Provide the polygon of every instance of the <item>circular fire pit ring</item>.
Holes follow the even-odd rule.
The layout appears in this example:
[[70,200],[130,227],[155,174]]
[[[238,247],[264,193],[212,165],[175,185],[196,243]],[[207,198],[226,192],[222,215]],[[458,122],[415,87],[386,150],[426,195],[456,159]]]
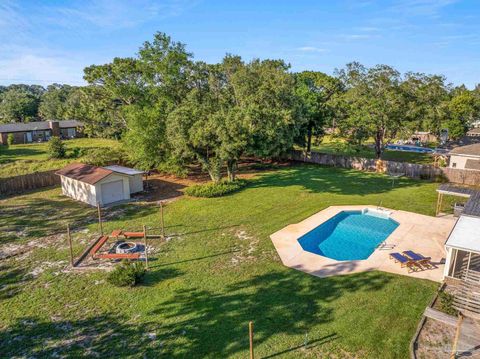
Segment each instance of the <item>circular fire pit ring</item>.
[[116,247],[116,253],[121,253],[119,254],[126,253],[132,253],[136,251],[138,246],[137,245],[135,242],[121,242],[123,243],[119,243]]

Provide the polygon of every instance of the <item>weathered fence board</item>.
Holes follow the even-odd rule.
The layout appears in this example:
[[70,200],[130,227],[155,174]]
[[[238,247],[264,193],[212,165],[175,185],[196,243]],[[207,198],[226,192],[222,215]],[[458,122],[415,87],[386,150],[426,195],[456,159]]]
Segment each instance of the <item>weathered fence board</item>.
[[[468,185],[480,185],[480,171],[473,171],[449,168],[436,167],[431,165],[416,164],[405,162],[388,161],[382,160],[382,165],[385,172],[389,174],[403,174],[407,177],[414,178],[428,179],[433,180],[439,178],[447,180],[450,182]],[[371,159],[359,157],[353,157],[340,155],[328,154],[317,152],[306,153],[299,150],[295,150],[291,152],[291,159],[295,161],[347,168],[365,171],[377,171],[378,167],[376,159]]]
[[60,184],[60,177],[57,175],[55,175],[55,170],[51,171],[40,172],[29,174],[5,178],[0,178],[0,195],[8,195],[13,194],[22,193],[26,191]]

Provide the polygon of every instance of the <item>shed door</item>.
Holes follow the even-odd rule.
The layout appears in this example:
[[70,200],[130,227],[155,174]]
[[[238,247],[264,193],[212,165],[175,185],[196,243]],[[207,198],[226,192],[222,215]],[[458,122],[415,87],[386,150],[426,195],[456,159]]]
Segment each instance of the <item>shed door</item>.
[[123,180],[118,180],[120,181],[117,181],[101,184],[101,190],[102,204],[106,204],[123,200],[124,198]]

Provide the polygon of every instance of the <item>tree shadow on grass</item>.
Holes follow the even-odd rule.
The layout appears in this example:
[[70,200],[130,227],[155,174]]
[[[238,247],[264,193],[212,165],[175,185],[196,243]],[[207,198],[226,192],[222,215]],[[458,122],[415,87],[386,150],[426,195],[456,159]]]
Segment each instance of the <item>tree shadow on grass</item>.
[[[293,271],[281,271],[255,276],[250,279],[227,285],[218,291],[197,288],[177,290],[167,299],[159,303],[151,313],[150,320],[142,321],[124,316],[120,310],[115,313],[70,320],[53,318],[48,321],[30,317],[19,318],[12,324],[0,330],[0,353],[4,356],[46,357],[63,356],[74,357],[85,356],[116,357],[120,356],[182,358],[217,357],[239,356],[248,353],[248,321],[253,320],[255,324],[255,344],[260,354],[266,357],[280,357],[287,353],[293,355],[304,347],[304,336],[309,333],[307,347],[313,348],[324,345],[340,337],[333,331],[320,334],[316,332],[309,334],[314,326],[334,321],[335,314],[330,304],[346,292],[359,291],[374,292],[383,288],[389,281],[391,277],[377,273],[371,273],[320,279]],[[276,342],[274,349],[258,348],[273,336],[288,336],[297,335],[301,338],[297,344]],[[163,269],[156,273],[152,270],[150,281],[162,280],[180,275],[177,270]]]
[[[335,314],[329,303],[337,299],[346,291],[367,291],[372,292],[382,289],[391,279],[382,273],[372,273],[320,279],[297,272],[288,272],[274,272],[256,276],[251,279],[228,285],[219,292],[196,288],[179,290],[168,300],[162,303],[150,314],[159,315],[166,318],[162,331],[162,339],[169,357],[227,357],[248,350],[248,322],[253,319],[255,326],[255,345],[258,346],[277,335],[298,335],[303,337],[316,325],[333,321]],[[312,341],[318,341],[317,346],[338,338],[337,333],[324,333],[325,338],[311,337]],[[283,347],[279,346],[275,348],[275,352],[266,355],[280,354],[293,348],[288,344]],[[171,337],[182,337],[179,342]]]
[[423,182],[402,177],[395,180],[395,184],[392,188],[392,179],[385,175],[348,169],[315,165],[301,164],[297,164],[292,166],[285,170],[272,172],[258,176],[257,178],[252,180],[248,187],[253,188],[300,186],[313,193],[323,193],[325,192],[349,195],[364,195],[388,192],[393,189],[420,186]]
[[59,196],[52,196],[48,198],[33,195],[26,198],[21,198],[17,201],[13,200],[8,200],[1,202],[0,217],[0,230],[3,234],[0,240],[0,244],[6,243],[20,239],[27,238],[35,238],[62,233],[66,233],[66,227],[67,223],[71,224],[73,228],[95,222],[96,218],[96,211],[91,207],[82,203],[68,200]]
[[0,331],[0,351],[4,357],[39,357],[48,358],[60,356],[75,357],[126,357],[130,356],[145,357],[157,357],[152,353],[161,353],[162,343],[149,337],[147,333],[156,331],[157,323],[132,323],[121,315],[104,315],[71,321],[67,320],[45,321],[30,317],[21,318],[8,328]]
[[17,268],[13,268],[9,266],[5,265],[0,265],[0,300],[7,299],[11,298],[20,292],[24,283],[28,280],[27,278],[25,269]]

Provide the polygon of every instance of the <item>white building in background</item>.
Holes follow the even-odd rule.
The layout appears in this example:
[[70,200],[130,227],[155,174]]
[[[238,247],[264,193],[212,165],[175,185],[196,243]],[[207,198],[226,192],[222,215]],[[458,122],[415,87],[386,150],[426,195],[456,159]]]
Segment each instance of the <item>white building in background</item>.
[[450,151],[449,167],[452,168],[458,169],[473,170],[480,171],[480,143],[457,147]]

